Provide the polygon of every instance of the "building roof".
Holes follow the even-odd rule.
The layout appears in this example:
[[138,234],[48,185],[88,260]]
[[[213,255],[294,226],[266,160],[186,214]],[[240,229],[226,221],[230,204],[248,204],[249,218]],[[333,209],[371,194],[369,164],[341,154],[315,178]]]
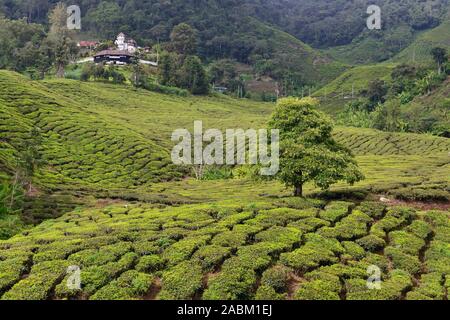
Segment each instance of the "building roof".
[[104,50],[102,51],[101,51],[94,55],[96,56],[94,57],[107,55],[114,56],[132,56],[134,55],[125,50]]
[[81,41],[77,44],[81,47],[88,47],[95,46],[99,43],[95,41]]

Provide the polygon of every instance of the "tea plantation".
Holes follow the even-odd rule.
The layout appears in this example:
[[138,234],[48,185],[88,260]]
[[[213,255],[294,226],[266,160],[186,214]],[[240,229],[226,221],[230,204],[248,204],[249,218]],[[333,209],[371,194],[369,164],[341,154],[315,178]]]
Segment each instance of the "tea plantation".
[[[32,127],[39,127],[43,142],[38,146],[46,163],[33,177],[33,194],[26,196],[22,220],[37,224],[0,243],[0,299],[347,299],[447,299],[450,282],[450,224],[448,211],[420,210],[368,201],[384,196],[403,201],[426,201],[441,204],[434,207],[447,210],[450,197],[450,140],[424,135],[388,133],[369,129],[335,128],[335,139],[353,151],[366,179],[353,186],[337,184],[328,193],[322,193],[311,184],[304,187],[309,200],[289,197],[291,192],[277,182],[259,182],[247,179],[237,167],[229,180],[198,181],[186,178],[189,169],[174,166],[170,160],[171,132],[179,128],[192,129],[194,120],[201,120],[207,128],[264,128],[273,108],[273,104],[231,99],[223,96],[189,97],[170,96],[116,85],[62,80],[31,81],[15,73],[0,70],[0,170],[3,176],[12,176],[23,141],[32,141]],[[381,290],[367,288],[368,267],[380,268]],[[81,269],[81,286],[77,289],[72,287],[74,265]]]
[[[239,205],[232,202],[174,207],[155,206],[138,204],[110,206],[102,209],[77,210],[54,220],[49,220],[30,230],[0,243],[0,299],[308,299],[357,300],[365,299],[446,299],[450,280],[450,231],[449,212],[429,211],[417,211],[403,207],[387,207],[375,202],[352,203],[340,201],[328,202],[287,198],[282,198]],[[368,266],[377,266],[381,273],[381,289],[367,289]],[[79,288],[67,287],[72,274],[67,272],[68,266],[78,266],[81,270],[81,284]]]

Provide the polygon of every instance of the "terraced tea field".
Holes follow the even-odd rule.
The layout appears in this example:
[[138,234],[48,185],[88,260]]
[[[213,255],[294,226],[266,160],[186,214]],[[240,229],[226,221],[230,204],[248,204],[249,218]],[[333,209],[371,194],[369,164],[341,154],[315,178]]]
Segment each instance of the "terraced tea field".
[[[278,183],[257,184],[253,182],[238,180],[211,182],[200,182],[182,179],[187,173],[186,169],[173,166],[169,158],[170,150],[173,144],[170,140],[171,132],[178,128],[192,128],[194,120],[202,119],[205,127],[222,129],[231,128],[264,128],[273,108],[273,104],[253,102],[222,97],[179,97],[159,94],[110,84],[90,83],[68,80],[54,80],[35,82],[13,72],[0,71],[0,168],[6,172],[12,172],[22,142],[30,137],[31,127],[36,126],[41,129],[42,141],[41,149],[46,165],[37,173],[33,185],[42,197],[29,199],[30,203],[27,216],[33,222],[56,216],[81,204],[90,205],[95,203],[97,198],[110,198],[162,203],[187,203],[222,200],[225,193],[227,199],[254,199],[255,195],[287,195],[286,191]],[[420,135],[386,133],[368,129],[336,128],[335,135],[337,140],[348,147],[356,154],[367,179],[353,187],[380,193],[389,193],[395,195],[438,194],[439,198],[449,199],[449,161],[450,141],[446,139]],[[306,186],[307,193],[317,192],[312,186]]]
[[[7,241],[0,241],[0,299],[298,299],[302,300],[325,299],[343,300],[376,299],[446,299],[450,281],[450,233],[449,212],[428,211],[419,212],[403,207],[386,208],[380,203],[364,202],[358,205],[343,201],[325,203],[321,201],[289,198],[282,198],[269,201],[255,201],[242,206],[233,202],[175,207],[158,207],[140,204],[112,206],[101,209],[78,210],[42,224]],[[381,277],[381,290],[367,288],[369,266],[379,268]],[[67,285],[74,273],[67,272],[69,266],[78,266],[81,270],[81,287],[75,289]]]

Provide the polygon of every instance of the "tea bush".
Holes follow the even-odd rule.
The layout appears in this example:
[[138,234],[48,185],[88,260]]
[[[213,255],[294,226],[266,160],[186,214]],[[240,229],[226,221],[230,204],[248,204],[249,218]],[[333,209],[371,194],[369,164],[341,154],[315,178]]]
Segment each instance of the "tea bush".
[[203,276],[202,273],[202,269],[200,265],[192,261],[185,261],[173,267],[163,273],[162,280],[163,288],[159,295],[159,299],[175,299],[180,300],[193,298],[196,292],[201,288]]
[[[56,219],[47,221],[8,240],[0,242],[0,294],[2,299],[245,299],[443,299],[448,286],[449,260],[448,213],[437,211],[417,212],[403,208],[389,208],[363,203],[355,208],[346,202],[332,202],[324,210],[314,205],[310,208],[275,208],[273,204],[284,200],[270,199],[265,203],[242,205],[227,203],[197,204],[174,207],[137,204],[110,206],[105,209],[76,210]],[[382,290],[367,290],[368,268],[374,265],[381,269]],[[81,270],[81,288],[71,288],[67,285],[71,274],[66,271],[68,266],[79,266]],[[329,220],[320,219],[321,213],[332,209],[347,214]]]

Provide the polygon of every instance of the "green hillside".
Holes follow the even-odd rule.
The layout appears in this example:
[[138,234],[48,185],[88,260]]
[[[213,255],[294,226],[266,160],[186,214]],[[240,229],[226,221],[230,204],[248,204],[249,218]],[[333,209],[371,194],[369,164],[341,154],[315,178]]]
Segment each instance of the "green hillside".
[[249,25],[245,26],[245,31],[250,37],[254,37],[260,39],[269,39],[270,46],[274,51],[273,56],[270,61],[274,68],[273,73],[276,74],[280,73],[291,74],[302,79],[305,84],[325,84],[339,76],[344,71],[349,67],[342,63],[334,61],[331,57],[323,54],[289,34],[272,27],[270,27],[254,19],[249,19]]
[[[127,86],[66,80],[31,81],[16,73],[0,70],[0,169],[10,176],[23,141],[29,139],[32,126],[41,128],[42,143],[39,147],[47,163],[33,180],[37,193],[28,196],[28,222],[47,220],[0,243],[0,299],[358,299],[446,299],[447,289],[442,279],[449,274],[447,256],[448,211],[431,211],[429,207],[447,209],[450,179],[449,140],[426,135],[391,133],[367,129],[336,127],[335,139],[353,151],[366,179],[352,186],[338,184],[325,194],[311,184],[304,186],[309,199],[291,198],[290,191],[278,182],[260,182],[237,176],[228,180],[199,181],[186,177],[186,171],[172,165],[169,158],[171,132],[178,128],[192,129],[194,120],[203,120],[205,128],[264,128],[275,105],[221,96],[183,97],[159,94]],[[384,286],[380,291],[366,290],[366,267],[374,264],[381,266]],[[81,270],[81,289],[68,289],[69,266],[79,266]],[[394,206],[396,201],[425,201],[423,211]],[[364,198],[377,200],[382,195],[396,200],[387,206],[378,202],[360,202]],[[347,202],[329,200],[343,197]],[[368,67],[367,74],[378,72]]]
[[[41,148],[46,164],[35,176],[33,185],[38,191],[40,201],[36,203],[36,197],[31,197],[27,216],[33,221],[58,215],[74,206],[92,204],[98,198],[132,199],[151,202],[176,203],[218,200],[223,199],[224,186],[211,183],[216,191],[209,194],[204,189],[209,183],[195,181],[169,182],[184,177],[188,171],[172,165],[169,156],[173,144],[170,140],[171,133],[178,128],[192,129],[194,120],[202,120],[205,128],[264,128],[273,108],[273,104],[231,99],[227,97],[177,97],[116,85],[65,80],[30,81],[16,73],[1,71],[0,76],[2,94],[0,100],[2,142],[0,156],[2,169],[11,174],[22,141],[29,138],[31,126],[35,125],[41,129],[43,140]],[[338,141],[350,148],[356,155],[364,157],[363,171],[367,169],[370,174],[360,186],[367,190],[376,184],[378,189],[388,192],[392,182],[402,182],[411,187],[409,174],[386,172],[384,168],[373,171],[373,163],[381,156],[380,161],[400,161],[407,171],[414,167],[419,155],[430,155],[430,168],[440,168],[433,171],[419,170],[416,174],[421,183],[431,179],[441,191],[446,182],[441,173],[442,160],[438,155],[450,151],[450,143],[447,139],[418,135],[387,133],[366,129],[336,128],[335,135]],[[269,193],[284,193],[283,189],[277,182],[259,186],[237,180],[225,182],[229,187],[226,192],[229,196],[239,197],[239,189],[244,188],[251,196],[258,188]],[[418,187],[416,180],[411,186]],[[429,182],[427,189],[434,186]],[[61,209],[54,206],[61,203]],[[313,191],[312,185],[308,190]]]
[[387,81],[391,81],[391,73],[395,66],[394,64],[384,64],[380,64],[354,67],[346,71],[334,80],[313,93],[313,96],[319,98],[321,101],[321,109],[330,114],[334,115],[343,110],[344,106],[355,98],[357,98],[361,96],[360,92],[367,89],[369,83],[374,80],[379,79]]
[[450,35],[448,30],[450,30],[450,20],[445,20],[441,25],[434,29],[426,31],[419,35],[415,41],[409,46],[393,58],[391,60],[392,62],[403,63],[410,63],[415,62],[427,64],[432,62],[432,58],[430,54],[432,48],[437,47],[442,47],[446,48],[450,51]]

